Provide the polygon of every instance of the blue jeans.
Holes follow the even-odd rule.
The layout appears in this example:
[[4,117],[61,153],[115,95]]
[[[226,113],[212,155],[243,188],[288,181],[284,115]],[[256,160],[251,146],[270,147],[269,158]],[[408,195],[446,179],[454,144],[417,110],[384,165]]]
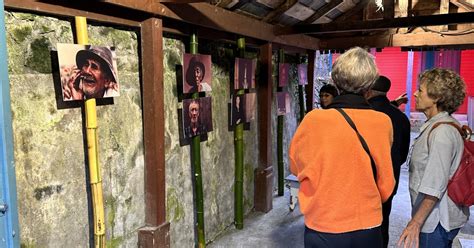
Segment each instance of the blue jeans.
[[432,233],[420,233],[419,238],[419,247],[422,248],[450,248],[452,245],[454,239],[458,233],[460,229],[460,228],[452,230],[448,232],[442,227],[440,223],[439,223],[436,228]]

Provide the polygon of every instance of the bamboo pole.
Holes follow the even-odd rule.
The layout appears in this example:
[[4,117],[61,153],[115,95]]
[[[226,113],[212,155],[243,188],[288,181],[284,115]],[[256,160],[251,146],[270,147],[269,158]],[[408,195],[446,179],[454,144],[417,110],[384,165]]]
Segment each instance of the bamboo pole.
[[[204,211],[202,177],[201,165],[200,146],[200,135],[192,137],[191,151],[192,155],[192,163],[194,174],[195,187],[196,205],[197,225],[198,247],[202,248],[206,246],[205,239],[204,216]],[[190,38],[190,54],[198,54],[198,40],[197,36],[194,32]],[[195,99],[199,98],[199,92],[197,92],[192,94],[192,99]]]
[[[243,151],[244,146],[243,141],[243,129],[244,125],[242,121],[241,123],[235,125],[234,130],[234,139],[235,161],[235,182],[234,189],[235,197],[234,201],[235,217],[235,227],[238,229],[243,229],[243,160],[244,156]],[[237,45],[238,53],[239,57],[244,58],[245,54],[245,38],[239,38],[237,41]],[[244,95],[245,90],[241,89],[236,92],[236,96],[240,96]]]
[[[278,196],[283,196],[284,194],[284,175],[283,154],[283,135],[284,117],[283,115],[279,115],[277,121],[277,143],[278,175]],[[284,63],[284,50],[280,48],[279,53],[279,63]],[[281,91],[281,87],[278,87],[279,91]],[[279,73],[278,76],[280,77]]]
[[[96,100],[94,98],[85,100],[86,131],[87,140],[90,180],[92,197],[94,228],[94,243],[96,248],[104,248],[106,243],[105,232],[105,223],[103,199],[102,186],[102,182],[98,157],[97,119],[96,108]],[[76,35],[78,44],[88,44],[87,22],[85,17],[75,17],[75,24],[77,33]]]

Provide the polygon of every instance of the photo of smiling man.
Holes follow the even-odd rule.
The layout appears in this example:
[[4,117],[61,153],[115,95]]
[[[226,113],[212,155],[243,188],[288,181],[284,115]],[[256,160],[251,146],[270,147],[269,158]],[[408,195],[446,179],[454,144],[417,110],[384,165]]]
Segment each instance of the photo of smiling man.
[[96,98],[102,98],[119,96],[119,86],[117,76],[115,56],[113,47],[105,47],[88,45],[66,44],[57,44],[58,56],[58,60],[60,68],[60,75],[64,101],[78,100]]

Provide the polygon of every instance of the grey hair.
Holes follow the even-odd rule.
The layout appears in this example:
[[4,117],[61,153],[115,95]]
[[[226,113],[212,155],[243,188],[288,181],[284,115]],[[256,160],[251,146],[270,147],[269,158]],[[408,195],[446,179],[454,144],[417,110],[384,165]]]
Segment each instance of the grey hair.
[[420,84],[425,83],[427,91],[428,96],[436,101],[437,106],[439,110],[445,111],[450,114],[456,111],[463,102],[465,98],[466,94],[466,88],[465,83],[461,77],[455,72],[451,70],[447,69],[437,68],[427,70],[419,75],[419,80]]
[[340,91],[345,92],[358,94],[362,94],[368,91],[372,86],[379,75],[373,56],[365,50],[359,47],[355,47],[350,49],[337,58],[334,64],[331,74],[334,83]]

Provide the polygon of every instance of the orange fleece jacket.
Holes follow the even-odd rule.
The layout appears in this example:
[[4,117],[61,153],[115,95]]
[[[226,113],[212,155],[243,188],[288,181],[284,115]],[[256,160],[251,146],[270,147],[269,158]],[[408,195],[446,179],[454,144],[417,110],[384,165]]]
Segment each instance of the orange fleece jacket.
[[395,184],[391,160],[392,128],[391,121],[387,115],[370,109],[344,109],[354,122],[359,132],[365,140],[375,161],[377,170],[377,183],[375,183],[369,157],[363,148],[355,132],[337,110],[333,109],[322,110],[318,109],[307,114],[295,133],[289,148],[290,168],[291,172],[297,176],[300,183],[299,195],[300,209],[305,217],[305,225],[309,228],[317,231],[329,233],[341,233],[371,228],[382,225],[382,202],[386,201],[392,192]]

